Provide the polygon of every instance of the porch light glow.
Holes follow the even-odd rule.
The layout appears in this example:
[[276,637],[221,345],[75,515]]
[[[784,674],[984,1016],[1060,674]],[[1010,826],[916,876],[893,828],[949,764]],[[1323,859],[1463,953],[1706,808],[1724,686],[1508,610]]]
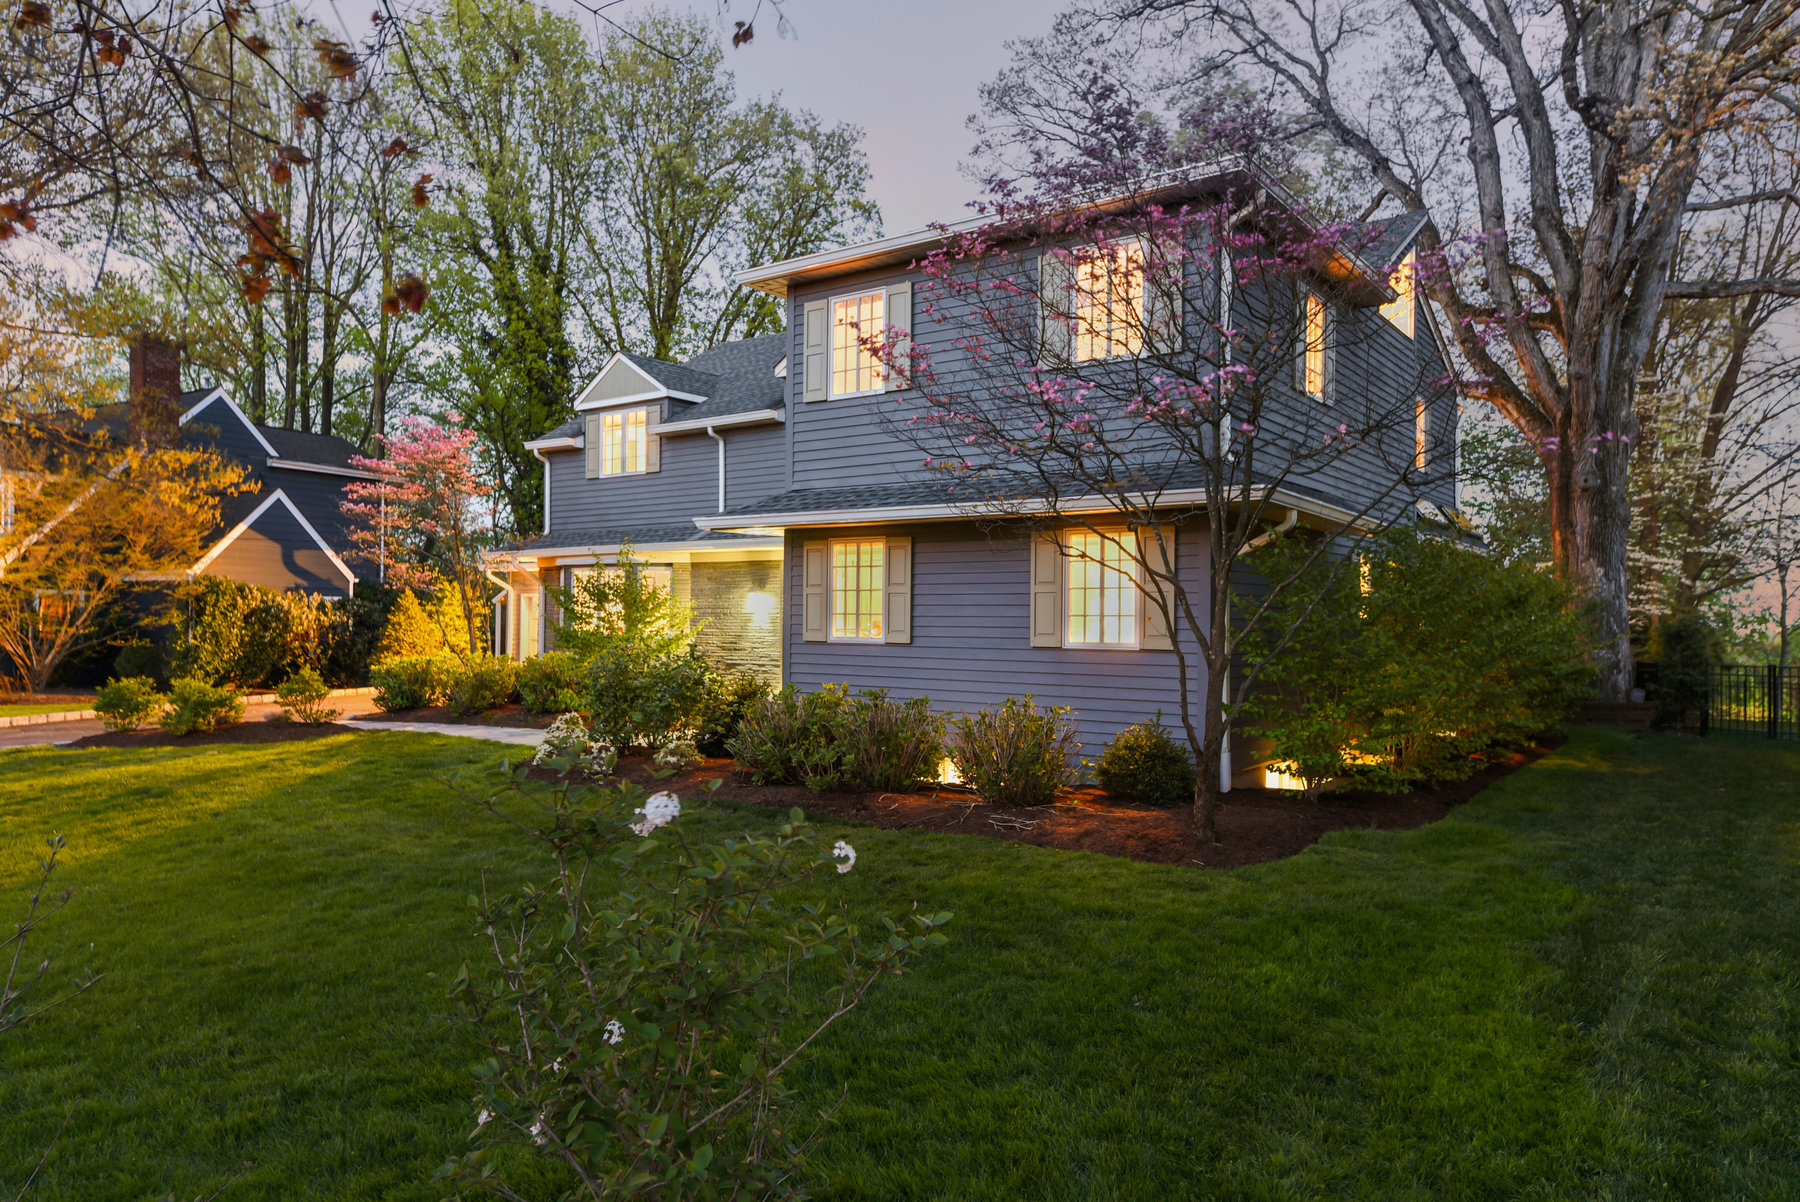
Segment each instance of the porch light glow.
[[757,625],[767,625],[774,613],[776,604],[774,597],[768,593],[753,591],[746,595],[745,608]]

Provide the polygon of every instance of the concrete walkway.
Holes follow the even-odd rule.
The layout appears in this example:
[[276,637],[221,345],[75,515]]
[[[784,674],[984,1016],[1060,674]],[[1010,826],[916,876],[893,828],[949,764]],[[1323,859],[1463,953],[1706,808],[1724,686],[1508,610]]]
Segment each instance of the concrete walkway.
[[[94,718],[0,728],[0,749],[27,747],[59,746],[104,731],[102,723]],[[373,699],[365,694],[332,697],[330,704],[341,711],[341,719],[347,723],[356,716],[377,712]],[[246,706],[245,722],[268,720],[283,712],[277,704],[253,703]],[[398,724],[376,723],[375,727]]]

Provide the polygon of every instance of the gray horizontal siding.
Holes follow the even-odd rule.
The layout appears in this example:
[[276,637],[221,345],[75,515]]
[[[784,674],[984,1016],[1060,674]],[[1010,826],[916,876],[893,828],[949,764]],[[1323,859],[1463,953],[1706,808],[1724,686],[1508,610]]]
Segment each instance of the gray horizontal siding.
[[252,527],[243,532],[208,565],[205,574],[284,591],[292,590],[343,596],[348,583],[290,512],[278,502],[263,513]]
[[723,432],[727,442],[727,508],[752,502],[788,490],[788,437],[786,424],[771,424],[733,429]]
[[[789,534],[788,538],[785,680],[805,690],[840,681],[856,688],[887,688],[897,697],[930,697],[934,708],[946,712],[967,710],[1030,693],[1042,704],[1070,705],[1076,712],[1085,754],[1095,754],[1122,728],[1152,716],[1160,707],[1171,730],[1180,726],[1175,653],[1030,647],[1029,545],[1025,535],[988,532],[969,522]],[[800,546],[806,541],[871,531],[914,538],[913,642],[905,645],[803,642]],[[1178,566],[1193,596],[1203,594],[1207,570],[1205,532],[1197,529],[1182,532]],[[1204,671],[1191,655],[1194,696],[1199,698]]]
[[[579,450],[548,451],[551,495],[550,531],[674,524],[718,511],[718,444],[703,431],[663,436],[659,472],[586,478],[584,453]],[[786,437],[783,426],[774,425],[720,431],[726,437],[728,503],[750,501],[785,490],[787,471]]]
[[[349,524],[340,507],[349,478],[265,467],[259,474],[263,482],[262,496],[278,488],[284,492],[336,553],[348,563],[350,555]],[[352,563],[352,570],[374,571],[366,565]]]

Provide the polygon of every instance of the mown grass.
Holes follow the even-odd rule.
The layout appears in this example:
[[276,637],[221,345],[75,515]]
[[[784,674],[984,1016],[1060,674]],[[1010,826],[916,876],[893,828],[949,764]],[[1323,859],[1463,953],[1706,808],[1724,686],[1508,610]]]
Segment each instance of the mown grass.
[[0,704],[0,717],[23,716],[52,713],[75,712],[93,708],[94,698],[75,698],[67,701],[47,703],[32,703]]
[[[1588,732],[1434,826],[1413,832],[1344,832],[1292,860],[1223,874],[1142,865],[974,838],[845,828],[861,854],[855,873],[826,883],[861,914],[919,903],[957,912],[951,943],[837,1029],[797,1081],[810,1101],[839,1107],[811,1162],[818,1193],[839,1198],[1779,1198],[1800,1194],[1800,934],[1791,911],[1800,875],[1800,749]],[[71,1106],[74,1114],[33,1197],[119,1200],[206,1193],[249,1164],[226,1198],[441,1198],[428,1175],[467,1135],[472,1044],[443,1017],[442,975],[473,954],[465,897],[485,870],[504,887],[543,871],[531,847],[428,779],[495,759],[503,749],[467,741],[389,734],[277,745],[127,752],[17,751],[0,759],[0,880],[16,898],[44,832],[65,831],[76,901],[46,932],[61,974],[87,965],[108,974],[93,990],[0,1045],[0,1185],[19,1182]],[[758,811],[718,810],[681,819],[712,831],[774,821]]]

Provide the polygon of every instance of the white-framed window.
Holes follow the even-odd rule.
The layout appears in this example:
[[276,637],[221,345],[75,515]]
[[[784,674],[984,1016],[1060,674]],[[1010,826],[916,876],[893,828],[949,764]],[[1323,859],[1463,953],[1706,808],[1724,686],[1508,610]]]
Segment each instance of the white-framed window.
[[886,544],[883,538],[831,540],[828,547],[830,571],[829,586],[830,624],[829,641],[885,641],[884,616]]
[[519,656],[522,661],[538,654],[540,649],[540,625],[541,603],[540,595],[535,592],[521,592],[518,599]]
[[1064,645],[1070,647],[1137,647],[1139,642],[1139,595],[1136,563],[1124,544],[1132,535],[1122,531],[1101,533],[1083,532],[1068,534],[1066,542],[1068,552],[1064,573]]
[[1139,354],[1143,347],[1146,324],[1145,261],[1142,243],[1132,241],[1079,253],[1073,268],[1072,306],[1074,322],[1073,361],[1082,362]]
[[1408,338],[1414,338],[1416,262],[1414,252],[1409,252],[1390,276],[1389,284],[1396,291],[1395,299],[1380,306],[1380,314]]
[[1415,400],[1415,446],[1414,467],[1419,470],[1427,469],[1429,459],[1430,411],[1425,399],[1421,397]]
[[880,335],[885,325],[886,289],[876,289],[868,292],[834,298],[830,303],[830,397],[860,396],[885,389],[885,375],[882,365],[862,340]]
[[13,532],[16,520],[16,497],[14,480],[11,475],[0,473],[0,534],[9,534]]
[[1301,299],[1302,346],[1300,352],[1300,381],[1303,391],[1310,397],[1323,401],[1327,397],[1329,363],[1328,350],[1330,309],[1323,295],[1310,288],[1303,288]]
[[607,475],[642,473],[647,470],[648,408],[609,411],[600,415],[601,446],[600,451],[600,474]]

